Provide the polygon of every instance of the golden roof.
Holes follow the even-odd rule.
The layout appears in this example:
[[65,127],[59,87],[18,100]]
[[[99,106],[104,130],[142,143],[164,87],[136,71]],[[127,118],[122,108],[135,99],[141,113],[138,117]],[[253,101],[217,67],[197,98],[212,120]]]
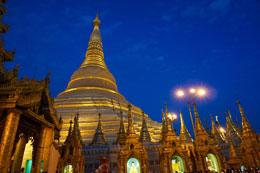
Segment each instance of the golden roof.
[[85,58],[79,69],[74,72],[68,85],[66,90],[59,95],[59,97],[64,97],[74,95],[80,94],[85,96],[85,97],[89,96],[93,96],[93,91],[96,96],[102,96],[107,95],[112,98],[117,100],[118,98],[122,99],[122,95],[118,93],[116,82],[114,77],[108,69],[105,63],[101,36],[99,28],[100,24],[100,21],[98,17],[96,17],[93,22],[94,27],[90,37],[88,47]]

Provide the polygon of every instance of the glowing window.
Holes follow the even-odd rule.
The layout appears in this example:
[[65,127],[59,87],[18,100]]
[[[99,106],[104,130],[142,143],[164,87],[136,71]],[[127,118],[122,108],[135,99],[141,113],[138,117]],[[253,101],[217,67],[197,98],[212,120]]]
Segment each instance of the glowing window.
[[219,172],[220,168],[219,170],[219,165],[217,159],[215,155],[211,153],[209,153],[206,157],[206,163],[209,171],[215,172]]
[[130,158],[127,162],[127,173],[141,173],[140,165],[139,161],[135,158]]
[[183,159],[179,156],[173,156],[172,161],[172,172],[174,173],[178,172],[179,173],[184,173],[184,169],[185,171],[184,167],[184,163]]
[[67,165],[66,167],[65,165],[64,172],[65,173],[73,173],[73,166],[71,165]]

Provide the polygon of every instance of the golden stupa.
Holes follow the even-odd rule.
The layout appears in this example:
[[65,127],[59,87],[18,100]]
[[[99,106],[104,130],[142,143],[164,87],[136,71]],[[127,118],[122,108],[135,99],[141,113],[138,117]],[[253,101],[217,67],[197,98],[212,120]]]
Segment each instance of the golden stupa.
[[[55,101],[55,105],[58,115],[61,115],[63,119],[63,127],[61,133],[61,141],[64,141],[68,131],[70,119],[77,113],[79,113],[79,124],[83,141],[87,144],[91,142],[97,126],[98,120],[98,113],[102,114],[101,118],[103,131],[105,135],[106,142],[112,143],[116,140],[116,136],[119,129],[120,121],[119,111],[123,111],[124,123],[127,124],[127,112],[129,103],[122,94],[119,93],[115,79],[109,70],[104,60],[104,56],[101,36],[99,26],[100,28],[100,21],[98,17],[96,17],[93,22],[94,27],[90,37],[88,47],[85,58],[79,69],[75,71],[65,91],[59,94]],[[161,127],[160,123],[153,121],[146,114],[148,127],[153,141],[158,141],[160,137],[160,133]],[[137,129],[136,133],[139,134],[140,132],[142,121],[142,110],[136,106],[132,105],[133,116],[135,129]]]

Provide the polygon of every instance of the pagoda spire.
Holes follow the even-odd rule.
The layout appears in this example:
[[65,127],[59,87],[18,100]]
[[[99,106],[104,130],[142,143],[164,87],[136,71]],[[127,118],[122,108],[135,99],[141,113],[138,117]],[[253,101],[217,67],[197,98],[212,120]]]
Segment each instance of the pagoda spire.
[[101,113],[99,113],[98,116],[98,123],[97,128],[94,135],[91,145],[103,145],[107,144],[106,142],[102,128],[101,119]]
[[180,112],[180,121],[181,125],[180,134],[179,136],[181,141],[186,142],[191,142],[192,140],[191,136],[186,127],[184,122],[182,112]]
[[232,119],[230,111],[228,111],[226,115],[226,133],[225,138],[226,142],[232,143],[230,142],[232,142],[236,145],[240,144],[241,142],[241,136],[239,131],[238,130],[238,129],[233,122]]
[[217,130],[214,118],[213,117],[212,115],[211,117],[211,124],[212,128],[211,129],[211,133],[212,135],[216,135],[218,133]]
[[241,137],[241,133],[240,129],[236,126],[232,119],[232,116],[230,110],[227,111],[226,120],[226,131],[233,131],[240,139]]
[[126,135],[125,131],[123,117],[123,113],[121,109],[120,112],[120,125],[119,130],[117,136],[116,143],[119,144],[124,144],[126,139]]
[[142,126],[140,134],[140,141],[145,142],[151,142],[151,137],[149,132],[148,129],[146,121],[146,117],[145,116],[144,111],[142,111]]
[[128,135],[133,134],[135,134],[133,123],[132,114],[132,106],[130,103],[128,106],[128,128],[127,133]]
[[79,113],[78,112],[74,118],[74,124],[73,128],[72,135],[73,136],[78,139],[82,142],[82,138],[80,133],[79,124],[79,120],[78,122],[79,117]]
[[162,121],[161,136],[162,138],[161,139],[162,141],[165,140],[166,135],[167,131],[166,120],[165,112],[163,110],[161,114],[162,114]]
[[165,113],[163,110],[161,114],[162,118],[162,133],[166,132],[166,118]]
[[173,131],[172,123],[169,117],[169,115],[168,106],[166,102],[164,105],[165,116],[165,120],[166,132],[174,132],[175,134],[175,131]]
[[98,14],[93,21],[93,30],[90,37],[86,54],[85,59],[82,64],[81,67],[90,66],[98,66],[102,68],[107,69],[104,59],[104,55],[102,41],[100,30],[100,26],[101,22],[98,16]]
[[207,133],[204,128],[201,122],[197,108],[197,106],[195,102],[193,104],[194,111],[195,121],[195,136],[199,134],[196,134],[201,132],[204,133],[208,134]]
[[247,132],[251,133],[252,131],[251,127],[245,115],[244,110],[244,109],[241,104],[240,101],[237,101],[237,103],[240,113],[242,120],[242,130],[243,136],[245,133],[249,133]]
[[66,138],[65,143],[69,143],[71,140],[70,139],[72,135],[72,120],[70,120],[70,124],[67,137]]
[[188,105],[188,109],[189,113],[192,126],[193,133],[195,136],[195,132],[194,121],[191,107],[191,103],[189,101]]
[[211,116],[211,134],[214,138],[216,141],[216,142],[221,143],[223,143],[223,141],[222,137],[219,132],[216,126],[215,121],[213,116]]

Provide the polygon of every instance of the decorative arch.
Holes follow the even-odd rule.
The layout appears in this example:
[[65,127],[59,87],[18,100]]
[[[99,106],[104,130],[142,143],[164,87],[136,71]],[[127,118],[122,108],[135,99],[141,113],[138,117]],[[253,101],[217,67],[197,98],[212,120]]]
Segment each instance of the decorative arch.
[[127,162],[127,173],[141,173],[141,168],[140,161],[134,157],[130,157]]
[[179,155],[174,155],[172,158],[171,162],[172,172],[172,173],[176,173],[176,172],[180,173],[184,173],[185,169],[185,166],[184,161]]
[[71,165],[66,165],[64,168],[64,173],[73,173],[73,166]]
[[208,153],[205,159],[206,159],[206,163],[207,167],[208,170],[214,172],[220,172],[220,166],[217,158],[215,154],[211,153]]

